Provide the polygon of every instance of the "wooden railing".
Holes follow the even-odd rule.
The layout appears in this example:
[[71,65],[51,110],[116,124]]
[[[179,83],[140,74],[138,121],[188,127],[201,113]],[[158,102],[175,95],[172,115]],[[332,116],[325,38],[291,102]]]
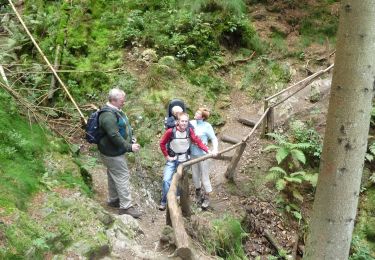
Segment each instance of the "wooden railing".
[[[231,160],[226,171],[225,176],[230,182],[234,182],[236,169],[239,161],[246,147],[247,142],[262,123],[262,136],[274,130],[274,108],[287,100],[292,96],[296,94],[307,86],[318,77],[332,69],[334,65],[333,64],[325,69],[320,71],[265,99],[264,104],[264,112],[252,129],[249,134],[244,137],[241,141],[221,151],[215,156],[208,154],[204,156],[182,163],[178,166],[176,174],[174,174],[167,197],[168,201],[166,219],[167,225],[171,225],[174,230],[176,245],[176,255],[181,257],[183,259],[194,259],[192,248],[190,244],[189,237],[185,230],[183,217],[187,218],[191,217],[189,190],[188,174],[184,174],[186,167],[187,167],[208,159],[225,160]],[[292,90],[293,92],[275,103],[271,103],[271,101],[282,94]],[[180,207],[178,206],[177,197],[177,188],[180,184],[181,189],[180,200]],[[222,155],[232,150],[236,149],[233,157]],[[293,89],[299,85],[299,89],[295,89]]]
[[[267,117],[266,123],[264,125],[263,123],[262,132],[262,137],[264,137],[267,133],[275,131],[274,130],[275,121],[274,118],[274,108],[287,100],[302,90],[318,77],[332,69],[334,67],[334,63],[327,68],[319,71],[302,80],[275,94],[271,96],[266,98],[264,101],[264,111],[269,110]],[[290,91],[292,92],[288,95],[275,103],[272,103],[272,100],[287,92]],[[298,86],[300,87],[295,90],[294,88],[296,87]]]

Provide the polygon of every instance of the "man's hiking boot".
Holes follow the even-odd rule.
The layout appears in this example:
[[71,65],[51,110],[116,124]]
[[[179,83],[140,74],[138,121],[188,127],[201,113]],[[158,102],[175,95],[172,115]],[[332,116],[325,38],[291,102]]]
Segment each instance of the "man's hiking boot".
[[206,193],[204,196],[204,199],[201,206],[202,208],[202,209],[206,210],[209,206],[210,202],[208,193],[207,195]]
[[118,208],[120,207],[120,201],[121,200],[117,199],[116,200],[108,202],[107,204],[109,207]]
[[166,210],[166,204],[160,204],[158,208],[161,212],[162,211]]
[[198,204],[202,203],[202,198],[201,189],[196,189],[195,192],[195,202]]
[[140,211],[139,211],[134,207],[132,206],[126,209],[120,208],[119,211],[119,215],[127,214],[128,215],[132,216],[134,218],[140,218],[141,214],[142,215]]

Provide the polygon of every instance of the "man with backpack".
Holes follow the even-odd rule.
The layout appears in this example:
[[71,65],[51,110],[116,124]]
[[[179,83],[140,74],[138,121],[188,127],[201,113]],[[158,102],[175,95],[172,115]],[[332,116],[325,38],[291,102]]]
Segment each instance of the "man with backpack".
[[119,215],[126,214],[130,215],[135,218],[139,218],[141,214],[132,204],[131,194],[129,189],[130,185],[129,180],[130,176],[125,156],[125,153],[132,152],[138,152],[140,148],[140,145],[132,141],[132,130],[127,117],[121,109],[124,105],[125,101],[125,92],[117,88],[114,88],[109,91],[108,103],[98,112],[98,120],[99,126],[98,130],[100,138],[97,142],[101,157],[103,162],[107,168],[108,186],[109,199],[108,204],[109,206],[119,208]]
[[188,114],[184,113],[179,113],[178,115],[177,126],[168,129],[161,138],[160,145],[161,150],[167,161],[164,170],[163,174],[162,195],[161,203],[158,210],[165,210],[167,201],[167,193],[168,193],[172,178],[179,164],[189,160],[190,156],[190,149],[191,143],[195,144],[201,149],[206,152],[209,152],[208,147],[202,143],[202,142],[195,134],[193,128],[188,127],[189,119]]

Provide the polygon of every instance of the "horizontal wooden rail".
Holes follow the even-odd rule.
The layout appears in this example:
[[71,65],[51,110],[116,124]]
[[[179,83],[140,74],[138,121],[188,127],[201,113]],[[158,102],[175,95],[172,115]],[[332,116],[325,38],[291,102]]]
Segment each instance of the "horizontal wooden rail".
[[297,86],[306,82],[314,79],[324,73],[328,71],[334,67],[334,63],[327,68],[323,70],[321,70],[300,81],[285,89],[284,89],[277,93],[271,96],[266,98],[265,101],[269,101],[282,94]]
[[[274,130],[275,121],[274,116],[274,108],[287,100],[308,86],[313,81],[318,77],[332,69],[334,66],[334,64],[330,65],[330,66],[323,70],[321,70],[300,81],[285,89],[265,99],[264,100],[264,110],[269,109],[270,109],[268,114],[267,115],[267,119],[265,123],[263,126],[262,132],[262,136],[265,137],[268,132],[273,132]],[[280,100],[276,103],[271,103],[271,100],[277,97],[286,92],[291,90],[297,86],[301,86],[299,88],[285,97]]]
[[306,87],[313,81],[315,80],[315,78],[328,71],[332,68],[333,68],[334,65],[332,64],[331,66],[324,70],[322,70],[314,74],[312,76],[314,75],[314,77],[308,79],[306,78],[302,84],[302,86],[292,93],[283,99],[279,101],[275,104],[271,104],[271,107],[275,107],[279,105],[284,102],[292,96],[293,96],[302,90]]

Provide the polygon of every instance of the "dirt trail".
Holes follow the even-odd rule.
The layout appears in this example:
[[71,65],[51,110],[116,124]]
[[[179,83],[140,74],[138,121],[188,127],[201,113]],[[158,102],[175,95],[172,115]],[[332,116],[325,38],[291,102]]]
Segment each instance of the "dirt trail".
[[[258,130],[248,142],[248,144],[238,166],[236,179],[239,186],[249,183],[253,190],[252,193],[258,197],[265,198],[268,202],[257,199],[249,198],[240,194],[235,195],[227,189],[225,174],[228,162],[224,161],[211,160],[210,165],[211,174],[211,179],[213,186],[213,192],[211,198],[211,205],[209,209],[217,218],[226,214],[237,215],[244,213],[244,205],[255,207],[254,211],[258,212],[263,207],[270,208],[274,211],[273,215],[276,223],[280,224],[278,220],[280,217],[271,204],[275,195],[271,191],[256,183],[250,183],[255,179],[257,174],[264,174],[267,170],[271,162],[267,158],[262,152],[265,144],[270,141],[259,139],[260,130]],[[141,231],[135,239],[140,248],[129,248],[122,259],[180,259],[171,257],[170,256],[174,251],[168,245],[164,247],[159,243],[162,232],[165,227],[165,212],[161,212],[157,208],[158,203],[153,200],[149,191],[152,187],[146,182],[143,187],[133,188],[132,193],[135,204],[142,210],[144,214],[138,222]],[[226,123],[218,135],[219,140],[223,133],[240,139],[248,134],[252,129],[238,122],[237,117],[242,116],[257,121],[263,112],[262,104],[252,104],[246,95],[238,91],[234,91],[231,95],[231,104],[226,113]],[[288,116],[279,115],[282,120],[287,120],[290,114],[295,115],[302,113],[307,109],[311,109],[317,107],[324,109],[328,94],[327,81],[318,81],[319,87],[323,94],[324,99],[319,103],[315,104],[311,104],[306,98],[309,92],[309,87],[290,100],[286,107],[292,107],[292,111],[288,110]],[[93,181],[95,193],[95,198],[102,206],[115,215],[117,215],[117,209],[110,208],[106,205],[107,193],[107,184],[106,171],[103,165],[99,165],[93,172]],[[219,151],[232,145],[219,141]],[[258,248],[254,243],[252,244],[247,243],[247,248]],[[200,209],[193,205],[195,214],[199,214]],[[208,259],[209,257],[205,256],[201,253],[198,259]],[[259,236],[254,238],[257,244],[261,239]],[[269,249],[263,247],[262,251],[269,252]],[[284,240],[290,243],[290,236]],[[278,113],[281,113],[285,108],[280,108]],[[131,169],[131,174],[135,174],[135,169]],[[228,155],[234,154],[231,150]],[[277,124],[283,124],[280,120]]]

